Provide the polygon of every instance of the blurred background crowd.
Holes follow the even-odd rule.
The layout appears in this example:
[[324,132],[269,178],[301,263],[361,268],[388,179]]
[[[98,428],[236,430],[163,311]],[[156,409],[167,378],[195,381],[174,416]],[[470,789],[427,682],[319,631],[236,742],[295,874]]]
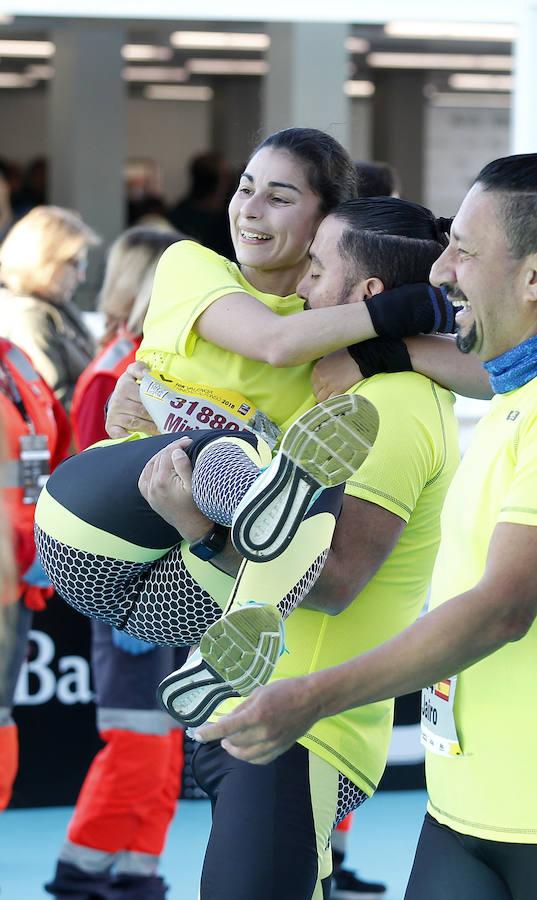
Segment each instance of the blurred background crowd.
[[[490,159],[507,153],[512,142],[511,96],[517,28],[504,16],[499,23],[378,22],[364,24],[274,23],[264,27],[250,23],[129,23],[128,27],[63,19],[0,20],[0,114],[5,136],[0,146],[0,397],[5,407],[4,459],[13,460],[23,438],[46,434],[50,452],[30,441],[24,498],[8,480],[0,541],[4,598],[0,643],[0,807],[73,803],[88,765],[87,789],[68,833],[50,892],[71,876],[80,861],[72,847],[89,843],[95,786],[122,748],[104,725],[98,739],[91,710],[95,686],[89,675],[89,623],[55,599],[34,556],[30,513],[44,470],[105,436],[103,406],[121,372],[135,358],[157,261],[169,244],[187,237],[233,259],[226,209],[249,151],[259,135],[291,124],[311,125],[335,133],[357,160],[362,196],[396,195],[427,204],[437,215],[452,216],[475,173]],[[175,729],[167,726],[151,750],[161,792],[145,815],[163,817],[154,850],[157,856],[174,809],[183,751]],[[417,701],[409,712],[400,706],[398,724],[412,732],[406,744],[392,753],[403,780],[388,769],[386,786],[422,786],[421,751],[406,750],[416,739]],[[94,653],[119,651],[99,628],[94,634]],[[52,758],[48,780],[40,777],[36,760],[47,752]],[[195,796],[185,751],[184,789]],[[463,424],[475,420],[474,406],[461,410]],[[22,735],[19,780],[15,782],[19,758],[17,724]],[[90,95],[83,90],[89,70],[94,76]],[[133,646],[127,652],[142,657],[143,648]],[[132,734],[137,734],[136,711],[132,711]],[[39,749],[27,736],[39,733]],[[149,752],[146,742],[132,754]],[[60,732],[63,751],[55,757]],[[80,88],[69,96],[68,82]],[[8,551],[15,545],[16,567]]]

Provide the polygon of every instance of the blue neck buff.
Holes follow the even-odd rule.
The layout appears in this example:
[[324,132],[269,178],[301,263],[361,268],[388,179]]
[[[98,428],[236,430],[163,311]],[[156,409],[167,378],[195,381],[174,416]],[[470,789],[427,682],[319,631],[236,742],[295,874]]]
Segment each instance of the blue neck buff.
[[519,388],[537,376],[537,335],[535,335],[490,361],[484,363],[484,367],[489,374],[492,388],[495,393],[505,393]]

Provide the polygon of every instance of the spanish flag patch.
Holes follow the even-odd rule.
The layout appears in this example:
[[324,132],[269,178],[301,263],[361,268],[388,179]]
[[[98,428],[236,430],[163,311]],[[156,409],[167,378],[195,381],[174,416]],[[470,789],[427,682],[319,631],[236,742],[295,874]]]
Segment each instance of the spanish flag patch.
[[447,679],[437,683],[434,687],[434,695],[444,700],[449,700],[451,683],[451,679]]

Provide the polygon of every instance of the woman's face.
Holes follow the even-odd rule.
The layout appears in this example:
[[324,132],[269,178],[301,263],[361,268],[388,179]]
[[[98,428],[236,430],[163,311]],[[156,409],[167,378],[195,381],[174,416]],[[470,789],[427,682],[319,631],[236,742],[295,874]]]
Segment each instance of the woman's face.
[[298,272],[295,284],[307,264],[307,253],[321,218],[319,197],[313,191],[309,185],[304,165],[291,154],[282,150],[265,147],[256,153],[249,162],[229,206],[231,233],[237,259],[247,278],[249,269],[265,273]]
[[64,302],[70,299],[74,293],[76,289],[86,278],[87,260],[87,252],[85,248],[79,251],[74,257],[59,264],[55,271],[50,288],[54,299],[58,302]]

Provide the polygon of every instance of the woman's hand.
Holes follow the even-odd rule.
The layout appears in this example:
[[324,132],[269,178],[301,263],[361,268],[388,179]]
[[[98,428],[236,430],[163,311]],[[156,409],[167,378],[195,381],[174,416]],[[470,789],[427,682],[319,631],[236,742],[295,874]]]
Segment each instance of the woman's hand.
[[185,448],[193,441],[185,437],[171,443],[160,451],[147,462],[140,476],[138,483],[139,490],[152,509],[177,530],[183,539],[191,543],[201,538],[210,531],[214,523],[199,511],[192,497],[192,468],[190,460],[185,452]]
[[344,393],[351,387],[363,379],[359,366],[355,363],[346,349],[342,349],[333,352],[317,362],[313,369],[311,379],[313,390],[318,401],[325,400],[332,396]]
[[118,380],[117,384],[109,400],[105,425],[106,431],[110,437],[115,439],[126,437],[130,434],[139,431],[152,435],[158,434],[158,430],[154,422],[140,400],[139,382],[149,371],[144,363],[138,361],[130,364]]

